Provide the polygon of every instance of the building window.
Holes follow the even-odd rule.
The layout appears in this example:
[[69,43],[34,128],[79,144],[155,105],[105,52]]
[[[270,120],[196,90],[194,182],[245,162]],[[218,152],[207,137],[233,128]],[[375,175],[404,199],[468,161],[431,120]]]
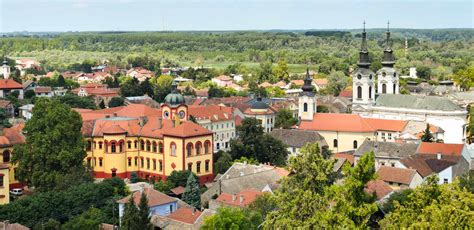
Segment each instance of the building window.
[[102,149],[103,144],[104,143],[100,141],[99,144],[99,149]]
[[187,148],[186,146],[187,157],[190,157],[192,154],[192,147],[193,149],[192,143],[188,143]]
[[131,141],[128,141],[127,144],[127,148],[130,149],[131,149]]
[[385,162],[381,162],[381,166],[385,166]]
[[447,184],[448,183],[448,179],[446,178],[444,178],[443,181],[444,184]]
[[393,86],[393,94],[396,94],[396,83],[394,83]]
[[174,212],[173,211],[173,205],[171,205],[169,206],[170,210],[170,213]]
[[196,155],[200,155],[201,153],[202,146],[201,142],[197,142],[196,145]]
[[140,143],[140,150],[145,150],[145,142],[142,140]]
[[130,168],[131,164],[131,158],[128,158],[128,165]]
[[387,91],[387,87],[386,84],[382,84],[382,92],[384,95]]
[[370,85],[369,90],[369,99],[373,98],[372,97],[372,88]]
[[209,172],[209,161],[206,161],[205,164],[205,171],[208,172]]
[[204,145],[204,149],[206,155],[207,154],[209,153],[210,146],[210,142],[208,141],[206,141]]
[[3,162],[6,163],[10,162],[10,152],[7,150],[6,149],[3,153]]
[[138,159],[139,158],[135,157],[134,164],[136,167],[138,164]]
[[303,105],[303,111],[306,112],[308,111],[308,105],[309,104],[305,103]]
[[161,172],[163,169],[163,165],[162,161],[159,161],[159,171]]
[[188,169],[187,167],[188,171],[192,171],[192,163],[188,163]]
[[337,139],[334,139],[333,142],[333,147],[336,148],[338,147],[338,143]]
[[92,145],[91,141],[87,141],[86,147],[86,151],[91,151]]
[[111,152],[114,153],[116,152],[116,143],[115,142],[111,142]]
[[357,88],[357,98],[360,99],[362,98],[362,88],[363,87],[359,86]]
[[171,156],[176,156],[176,144],[175,143],[171,143],[170,148],[171,151],[170,152]]
[[392,138],[392,134],[390,133],[388,133],[388,139],[391,140]]
[[87,158],[87,165],[90,167],[92,167],[91,158]]
[[152,145],[152,149],[154,153],[155,152],[156,154],[157,150],[157,143],[154,141]]
[[381,133],[382,139],[385,139],[385,133],[383,132]]
[[99,166],[102,167],[103,163],[103,159],[101,158],[99,158]]
[[140,163],[141,161],[141,168],[144,168],[144,159],[142,157]]
[[124,143],[125,142],[121,141],[119,143],[119,152],[123,152],[123,147]]
[[146,151],[150,152],[151,150],[151,145],[150,141],[147,141],[146,144]]
[[197,162],[196,165],[196,171],[199,175],[200,171],[201,162]]
[[134,148],[137,149],[138,145],[138,141],[134,141]]
[[353,142],[353,148],[356,149],[358,148],[358,143],[355,139]]
[[150,169],[150,160],[151,159],[147,158],[147,169]]
[[220,145],[221,144],[217,143],[216,148],[218,151],[220,149]]
[[391,167],[395,167],[395,163],[391,163]]
[[4,187],[4,175],[2,174],[0,174],[0,187]]
[[156,171],[156,161],[157,160],[153,159],[153,170]]
[[163,150],[163,144],[161,141],[159,144],[159,152],[162,153],[163,153],[164,148]]

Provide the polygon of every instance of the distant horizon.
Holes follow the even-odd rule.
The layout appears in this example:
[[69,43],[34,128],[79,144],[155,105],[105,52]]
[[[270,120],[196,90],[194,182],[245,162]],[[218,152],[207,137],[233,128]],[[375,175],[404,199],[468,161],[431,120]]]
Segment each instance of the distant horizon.
[[388,20],[392,28],[421,29],[472,29],[474,24],[473,8],[474,4],[472,0],[456,0],[450,1],[434,0],[316,0],[159,0],[0,0],[0,33],[29,32],[88,32],[121,31],[137,32],[146,31],[262,31],[275,30],[355,30],[361,28],[365,19],[367,28],[385,28]]

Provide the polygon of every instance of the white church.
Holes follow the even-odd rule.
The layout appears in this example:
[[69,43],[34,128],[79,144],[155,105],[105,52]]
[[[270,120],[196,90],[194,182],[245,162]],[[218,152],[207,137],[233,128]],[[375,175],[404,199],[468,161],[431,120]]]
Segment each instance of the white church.
[[360,115],[363,117],[398,120],[410,120],[427,122],[441,128],[445,131],[444,140],[445,143],[464,143],[466,137],[467,115],[467,111],[454,103],[445,97],[431,96],[400,95],[399,91],[399,74],[394,67],[395,59],[391,46],[390,33],[389,28],[386,33],[386,41],[382,63],[382,68],[375,73],[369,68],[370,64],[366,33],[364,25],[361,48],[359,55],[358,68],[352,75],[353,83],[353,99],[352,112]]

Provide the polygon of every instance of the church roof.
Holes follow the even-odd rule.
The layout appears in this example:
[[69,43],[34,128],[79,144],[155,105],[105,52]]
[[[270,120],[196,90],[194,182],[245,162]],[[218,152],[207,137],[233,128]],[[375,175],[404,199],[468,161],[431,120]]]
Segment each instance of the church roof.
[[428,110],[451,111],[460,111],[463,109],[448,99],[443,97],[433,96],[417,96],[413,95],[391,94],[380,94],[376,100],[375,105],[380,107],[403,108],[411,109]]

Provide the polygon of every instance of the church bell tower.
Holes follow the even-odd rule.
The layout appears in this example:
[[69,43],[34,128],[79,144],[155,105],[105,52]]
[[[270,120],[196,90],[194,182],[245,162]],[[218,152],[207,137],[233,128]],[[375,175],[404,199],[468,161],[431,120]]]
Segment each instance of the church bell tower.
[[313,79],[312,78],[309,73],[309,69],[307,69],[306,76],[304,80],[304,84],[302,87],[302,91],[299,96],[298,101],[298,117],[302,120],[312,120],[314,115],[316,112],[317,106],[316,97],[313,91],[314,88],[312,84]]
[[378,79],[378,83],[377,92],[380,94],[399,94],[399,77],[397,72],[394,68],[395,60],[391,46],[390,34],[389,25],[388,21],[387,26],[386,39],[384,52],[382,60],[382,68],[377,71]]
[[359,52],[359,60],[357,64],[358,68],[354,72],[352,75],[353,83],[353,108],[358,109],[357,107],[365,108],[372,105],[374,103],[375,93],[375,74],[370,68],[370,64],[368,48],[367,41],[367,35],[365,29],[365,20],[363,29],[362,36],[361,48]]

